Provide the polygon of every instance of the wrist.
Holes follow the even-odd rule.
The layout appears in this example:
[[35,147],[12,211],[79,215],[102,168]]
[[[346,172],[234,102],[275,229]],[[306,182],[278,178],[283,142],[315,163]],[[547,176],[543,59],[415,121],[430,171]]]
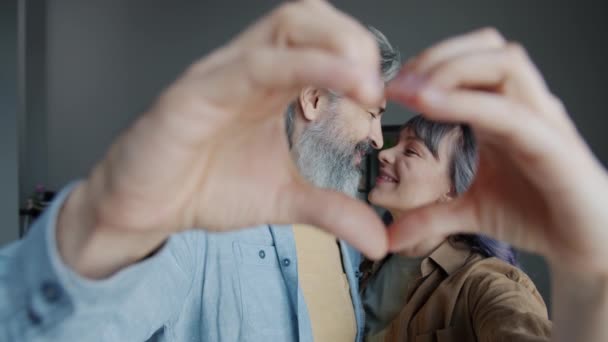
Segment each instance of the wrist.
[[554,331],[553,335],[555,341],[608,341],[608,327],[605,323],[608,319],[608,274],[604,273],[583,272],[562,267],[552,267],[552,285]]
[[143,259],[159,248],[170,234],[163,231],[134,231],[123,228],[107,226],[99,219],[100,204],[93,199],[100,197],[91,192],[88,181],[78,185],[68,197],[61,210],[57,221],[56,240],[59,253],[64,263],[71,269],[80,275],[92,279],[100,279],[108,277],[119,270]]
[[56,242],[59,253],[64,263],[76,272],[84,275],[86,273],[83,268],[84,254],[87,245],[90,241],[95,229],[96,220],[92,204],[87,198],[86,182],[80,182],[68,196],[59,213],[57,221],[56,234]]

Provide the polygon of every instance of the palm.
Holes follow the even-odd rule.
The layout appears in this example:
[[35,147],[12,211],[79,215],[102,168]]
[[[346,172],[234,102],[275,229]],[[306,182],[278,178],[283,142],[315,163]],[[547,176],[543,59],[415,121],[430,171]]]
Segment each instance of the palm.
[[[507,241],[520,248],[542,254],[557,260],[566,260],[578,267],[590,260],[606,257],[603,246],[598,245],[606,233],[603,229],[589,231],[584,235],[572,228],[586,224],[590,217],[597,217],[593,206],[579,199],[583,184],[577,179],[569,176],[565,166],[571,164],[565,158],[561,158],[564,163],[561,172],[555,170],[555,165],[541,157],[534,163],[517,157],[508,151],[508,147],[491,147],[483,145],[480,148],[480,161],[478,175],[469,192],[463,200],[474,207],[474,211],[478,216],[478,222],[483,232],[499,239]],[[554,172],[546,172],[552,168]],[[539,178],[539,174],[545,177]]]
[[[195,220],[215,229],[242,227],[262,222],[280,222],[287,223],[288,214],[281,206],[282,202],[290,200],[285,197],[288,193],[297,191],[297,187],[303,183],[289,154],[284,125],[280,115],[276,115],[271,118],[256,122],[237,125],[220,136],[205,161],[207,166],[201,174],[195,175],[198,186],[195,193],[196,198],[192,201],[187,201],[197,206],[191,209],[199,213]],[[211,213],[205,210],[207,208],[218,208]]]
[[487,233],[499,239],[507,241],[521,248],[534,251],[546,250],[546,235],[543,229],[549,226],[553,220],[544,200],[543,196],[518,167],[498,147],[488,146],[481,146],[480,150],[478,171],[475,180],[463,200],[473,207],[479,223]]
[[[124,215],[117,215],[114,209],[111,217],[121,220],[115,224],[148,227],[191,227],[198,226],[218,230],[245,226],[249,224],[281,220],[283,213],[277,213],[276,209],[282,190],[295,185],[300,181],[289,155],[281,115],[269,115],[265,118],[243,123],[231,122],[229,115],[245,110],[236,106],[222,111],[214,109],[214,115],[222,116],[226,128],[207,133],[208,128],[199,122],[208,122],[214,118],[201,119],[204,113],[172,112],[170,117],[164,113],[154,116],[144,117],[139,125],[145,126],[161,124],[169,126],[176,131],[159,130],[150,135],[143,131],[141,137],[135,134],[128,137],[126,142],[118,147],[118,154],[125,153],[122,149],[129,148],[136,149],[138,153],[119,165],[126,172],[116,173],[119,193],[112,194],[121,200],[120,211]],[[211,142],[200,147],[199,139],[206,134],[210,135],[206,140]],[[257,108],[273,113],[265,106]],[[137,132],[138,124],[133,128]],[[167,194],[174,194],[168,199]]]

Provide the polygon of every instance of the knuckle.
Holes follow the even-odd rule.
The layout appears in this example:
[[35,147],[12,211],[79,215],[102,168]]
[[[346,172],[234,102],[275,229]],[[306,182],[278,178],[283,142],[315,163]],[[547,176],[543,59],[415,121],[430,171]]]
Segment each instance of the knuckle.
[[276,8],[272,15],[272,17],[277,23],[280,26],[289,24],[293,20],[293,16],[297,14],[298,10],[299,3],[293,2],[285,2]]
[[563,102],[556,96],[552,94],[549,94],[549,100],[552,105],[555,109],[556,111],[561,112],[566,112],[566,108]]
[[378,45],[374,37],[369,34],[367,34],[361,38],[363,39],[359,41],[358,40],[356,48],[357,48],[356,52],[365,51],[369,59],[376,64],[379,64],[380,56],[380,50]]
[[336,33],[329,37],[330,43],[336,51],[336,52],[347,60],[361,65],[365,65],[372,61],[376,63],[379,58],[379,51],[374,39],[368,35],[348,34],[340,34]]
[[504,51],[506,55],[508,65],[515,69],[519,68],[524,67],[529,64],[529,60],[528,55],[524,47],[520,43],[514,42],[509,42],[506,46]]
[[[513,122],[526,122],[527,125],[531,125],[533,120],[534,120],[534,116],[526,109],[521,105],[510,101],[505,103],[505,110],[504,112],[505,116],[508,115],[508,120],[511,120]],[[499,139],[507,144],[511,145],[516,143],[520,139],[522,131],[512,124],[504,123],[496,128],[496,135]]]
[[520,43],[516,42],[510,42],[506,45],[505,50],[510,58],[511,58],[522,61],[526,59],[527,59],[527,53],[525,49]]
[[380,54],[380,48],[376,39],[372,34],[368,32],[363,38],[363,42],[362,43],[365,49],[369,51],[375,56],[379,56]]
[[361,39],[359,39],[355,36],[350,34],[348,35],[343,35],[334,37],[334,41],[339,45],[341,50],[349,57],[354,58],[362,55],[358,53],[362,48],[361,43],[362,45]]
[[525,114],[527,114],[527,110],[526,110],[525,106],[517,102],[511,101],[506,101],[503,103],[504,109],[504,113],[510,117],[514,118],[525,119]]
[[491,43],[495,45],[501,45],[505,43],[505,39],[498,29],[494,27],[487,27],[480,29],[477,33],[479,36]]

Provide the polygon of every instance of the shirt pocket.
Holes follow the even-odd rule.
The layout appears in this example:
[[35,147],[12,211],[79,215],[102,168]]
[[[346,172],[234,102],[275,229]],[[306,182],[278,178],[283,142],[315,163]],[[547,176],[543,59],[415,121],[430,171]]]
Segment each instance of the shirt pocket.
[[287,286],[283,277],[275,246],[269,245],[250,244],[239,241],[235,243],[234,249],[238,263],[238,270],[244,321],[248,329],[256,335],[267,335],[276,337],[289,335],[295,318],[291,310]]
[[462,336],[456,336],[454,329],[450,327],[443,329],[439,329],[429,333],[417,335],[414,342],[459,342],[470,341]]

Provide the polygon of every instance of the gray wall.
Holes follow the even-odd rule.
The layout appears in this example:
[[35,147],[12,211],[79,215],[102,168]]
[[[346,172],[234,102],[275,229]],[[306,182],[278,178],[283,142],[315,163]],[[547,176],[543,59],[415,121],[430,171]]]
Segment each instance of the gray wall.
[[17,111],[17,76],[18,72],[17,53],[17,0],[3,0],[0,4],[0,246],[18,237],[18,171],[18,133],[19,125]]
[[[241,1],[238,6],[227,1],[177,1],[155,0],[107,1],[66,1],[48,0],[46,76],[48,155],[48,183],[56,188],[75,178],[84,176],[94,161],[101,157],[110,141],[140,112],[146,108],[157,93],[191,61],[227,40],[279,1]],[[608,68],[603,63],[608,57],[608,50],[603,44],[608,24],[602,17],[605,12],[577,2],[548,0],[499,2],[479,0],[459,1],[335,1],[336,5],[362,20],[383,30],[400,49],[405,57],[441,38],[487,25],[496,26],[510,38],[524,43],[543,72],[552,88],[567,104],[575,120],[593,148],[604,162],[608,161],[608,149],[602,149],[606,141],[601,130],[605,119],[600,110],[606,107],[602,76],[608,75]],[[385,124],[403,123],[408,112],[394,105],[386,116]]]
[[200,1],[137,0],[133,1],[50,1],[48,3],[47,57],[48,131],[48,181],[51,186],[58,188],[70,180],[85,175],[94,161],[100,158],[113,138],[141,112],[147,108],[156,95],[191,62],[224,42],[273,5],[259,6],[252,1],[242,1],[238,11],[234,11],[235,5],[225,1],[212,6]]
[[[100,159],[113,138],[150,104],[156,94],[191,61],[220,45],[279,1],[244,1],[94,0],[90,1],[48,0],[38,0],[38,6],[29,10],[28,16],[39,17],[31,25],[28,47],[33,53],[28,60],[28,146],[22,157],[27,167],[23,174],[22,197],[31,191],[38,181],[57,189],[73,179],[85,176],[95,160]],[[603,112],[607,104],[604,81],[608,75],[608,50],[605,45],[608,22],[604,21],[606,10],[581,1],[528,0],[496,1],[475,0],[459,1],[385,0],[380,1],[344,0],[333,3],[361,20],[384,31],[405,56],[409,56],[439,39],[486,25],[496,26],[510,38],[524,43],[543,72],[552,88],[567,104],[574,119],[592,147],[605,164],[608,160],[607,139],[603,131],[607,120]],[[546,297],[549,292],[547,272],[540,258],[524,257],[524,265]],[[385,124],[400,124],[412,113],[392,105],[385,117]]]
[[49,150],[47,106],[47,90],[48,86],[46,80],[47,75],[46,40],[47,29],[46,22],[47,13],[46,8],[46,0],[21,0],[25,9],[22,16],[23,21],[21,25],[22,29],[21,35],[25,39],[22,53],[25,69],[21,78],[23,90],[23,101],[20,118],[21,126],[19,143],[20,157],[20,206],[24,206],[26,198],[31,195],[38,184],[48,185],[48,166]]

